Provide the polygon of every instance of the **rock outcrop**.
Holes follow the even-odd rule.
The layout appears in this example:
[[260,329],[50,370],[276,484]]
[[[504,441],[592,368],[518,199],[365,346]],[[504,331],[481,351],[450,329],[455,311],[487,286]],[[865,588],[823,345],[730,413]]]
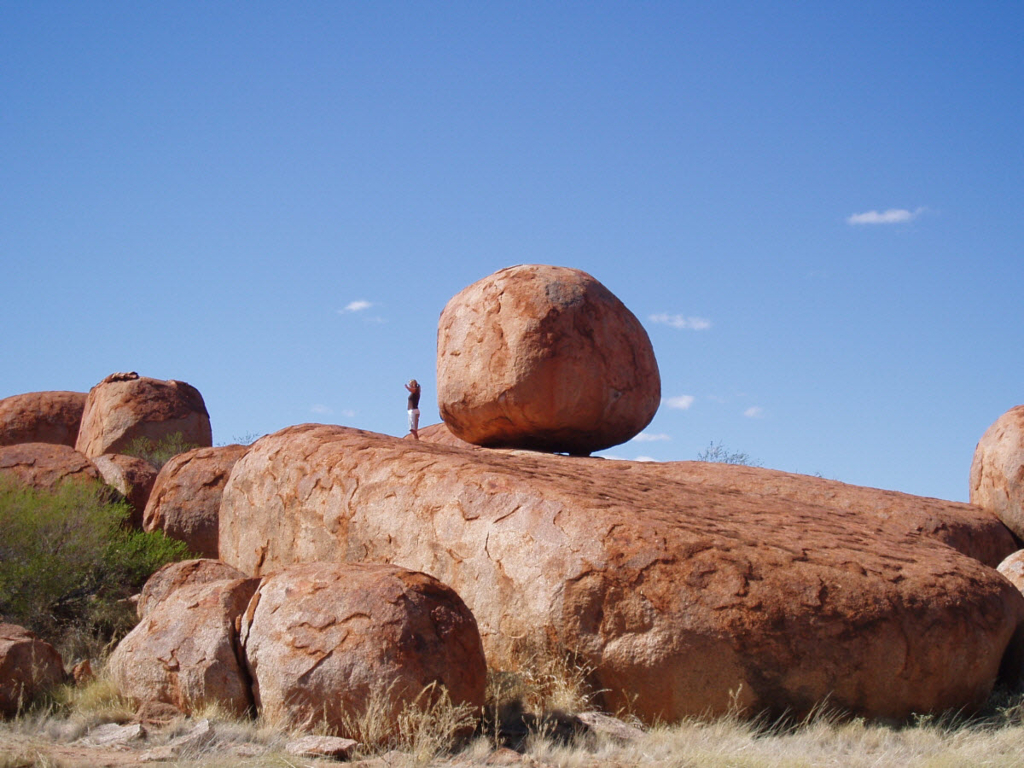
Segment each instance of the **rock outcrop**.
[[543,265],[525,265],[504,269],[466,288],[448,302],[439,320],[437,370],[439,407],[442,418],[456,437],[474,444],[584,454],[625,442],[640,432],[652,419],[660,403],[660,377],[651,342],[637,318],[602,284],[581,270]]
[[[573,652],[594,669],[593,680],[611,710],[626,707],[648,721],[727,711],[734,702],[755,712],[766,708],[801,713],[822,701],[866,716],[889,717],[979,705],[991,691],[1010,640],[1024,619],[1024,597],[994,570],[932,537],[916,523],[901,527],[852,501],[844,508],[769,493],[755,494],[672,476],[674,471],[646,463],[540,455],[523,451],[462,449],[322,425],[301,425],[264,437],[235,465],[221,501],[220,558],[249,574],[260,574],[296,562],[390,562],[428,573],[455,588],[476,617],[491,665],[509,668],[530,643],[549,653]],[[784,474],[761,470],[767,482],[784,483]]]
[[247,446],[230,445],[195,449],[171,458],[161,469],[149,498],[143,518],[143,528],[147,531],[160,530],[170,537],[184,542],[193,553],[208,558],[218,558],[218,525],[221,495],[233,464],[248,450]]
[[60,656],[50,644],[40,639],[32,632],[17,625],[0,623],[0,716],[9,717],[15,715],[21,707],[27,706],[39,695],[63,681],[65,673]]
[[22,443],[50,443],[75,447],[86,399],[86,393],[63,391],[48,391],[16,395],[0,400],[0,445],[12,445]]
[[244,573],[220,561],[213,559],[195,559],[169,563],[159,569],[150,576],[143,588],[136,606],[137,615],[142,619],[146,618],[153,607],[180,588],[190,585],[203,584],[216,581],[226,581],[246,578]]
[[74,449],[64,445],[49,443],[26,443],[0,447],[0,475],[9,475],[24,484],[37,489],[51,491],[67,480],[72,480],[102,482],[100,473],[94,463],[85,456]]
[[727,492],[770,497],[862,514],[871,522],[872,528],[885,527],[899,534],[920,534],[943,542],[993,568],[1018,548],[1013,536],[994,513],[974,505],[916,496],[898,492],[852,485],[821,478],[753,467],[694,461],[651,463],[646,471],[654,481],[661,476],[668,482],[684,483],[693,487],[712,487]]
[[[324,722],[343,736],[354,736],[345,717],[357,718],[372,706],[394,731],[403,706],[414,701],[430,686],[444,686],[454,703],[482,707],[486,682],[486,666],[476,621],[456,592],[428,575],[389,565],[313,563],[291,566],[265,577],[241,621],[241,640],[252,679],[255,702],[265,717],[301,726]],[[421,704],[431,702],[430,690]]]
[[1019,590],[1024,594],[1024,550],[1018,550],[1007,557],[998,565],[997,570],[1015,586]]
[[122,453],[135,439],[144,438],[156,442],[180,432],[185,443],[203,447],[213,445],[209,416],[203,398],[196,388],[186,383],[174,380],[164,381],[140,376],[133,372],[112,374],[90,390],[85,406],[76,446],[78,450],[91,458],[107,453]]
[[976,448],[970,472],[970,503],[993,511],[1019,539],[1024,539],[1024,404],[1011,409],[994,422],[981,438]]
[[216,704],[237,715],[245,714],[253,706],[249,681],[237,652],[236,619],[241,615],[258,585],[260,579],[238,579],[183,585],[148,609],[145,617],[118,645],[108,660],[107,669],[119,691],[137,704],[153,701],[169,704],[186,713],[198,711],[208,704]]
[[104,454],[93,459],[93,463],[96,467],[105,483],[118,491],[127,501],[131,508],[129,524],[133,529],[142,529],[143,515],[158,472],[154,466],[141,458],[116,454]]

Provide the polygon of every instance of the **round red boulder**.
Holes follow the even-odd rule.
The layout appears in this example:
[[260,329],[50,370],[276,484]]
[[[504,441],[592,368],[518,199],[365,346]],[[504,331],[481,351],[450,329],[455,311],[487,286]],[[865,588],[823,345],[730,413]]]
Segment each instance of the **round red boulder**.
[[542,265],[523,265],[507,268],[467,287],[448,302],[439,320],[437,373],[439,409],[443,420],[457,438],[482,446],[519,448],[584,455],[628,441],[649,424],[659,406],[661,390],[659,372],[651,342],[642,325],[617,297],[592,276],[577,269]]

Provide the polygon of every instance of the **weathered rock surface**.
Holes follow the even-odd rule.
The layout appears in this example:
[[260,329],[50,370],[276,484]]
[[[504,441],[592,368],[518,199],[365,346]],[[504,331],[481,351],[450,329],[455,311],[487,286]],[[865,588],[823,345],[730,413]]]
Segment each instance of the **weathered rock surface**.
[[10,445],[22,443],[48,443],[75,446],[86,399],[86,393],[63,391],[48,391],[22,394],[0,399],[0,445]]
[[188,585],[204,584],[209,582],[241,579],[247,577],[241,571],[215,559],[195,559],[169,563],[159,569],[150,576],[143,588],[136,606],[137,614],[141,620],[159,603],[178,589]]
[[202,397],[196,388],[186,383],[173,380],[164,381],[140,376],[134,373],[112,374],[90,390],[86,403],[76,446],[77,450],[92,458],[107,453],[122,453],[135,439],[144,438],[157,442],[176,433],[181,433],[184,442],[206,448],[212,444],[212,435],[208,413]]
[[351,737],[344,715],[364,712],[377,696],[382,715],[395,729],[402,706],[415,700],[428,685],[444,685],[455,704],[483,705],[486,680],[486,665],[476,622],[456,592],[430,576],[389,565],[312,563],[291,566],[265,577],[241,621],[241,639],[254,686],[254,697],[264,716],[301,726],[324,721],[344,737]]
[[993,423],[981,438],[976,448],[970,473],[970,503],[993,511],[1017,537],[1024,539],[1024,404],[1009,410]]
[[64,445],[48,443],[27,443],[0,447],[0,475],[6,474],[31,487],[43,490],[53,490],[66,480],[74,480],[102,482],[100,473],[92,461],[74,449]]
[[1024,594],[1024,550],[1018,550],[1007,557],[999,564],[997,570],[1012,583]]
[[[467,442],[455,436],[447,426],[443,422],[418,429],[419,439],[428,442],[451,447],[455,447],[467,449],[480,449],[480,446]],[[407,436],[408,440],[412,436]]]
[[[506,450],[468,450],[321,425],[301,425],[264,437],[236,464],[222,497],[220,558],[252,575],[300,561],[393,562],[431,574],[455,589],[475,613],[491,665],[509,668],[530,644],[547,651],[572,650],[594,669],[594,682],[612,711],[624,706],[647,720],[727,711],[733,697],[752,712],[767,708],[804,712],[823,699],[855,713],[888,717],[977,705],[989,694],[1012,635],[1024,619],[1024,597],[992,569],[933,538],[915,522],[903,528],[852,502],[845,508],[697,483],[654,464],[565,457]],[[784,483],[783,473],[760,470],[770,482]]]
[[872,520],[872,527],[886,527],[897,533],[921,534],[943,542],[991,567],[995,567],[1017,547],[1014,537],[994,513],[974,505],[916,496],[898,492],[852,485],[816,477],[746,466],[691,461],[681,462],[652,463],[647,471],[654,478],[658,477],[699,487],[714,487],[723,491],[772,497],[862,514]]
[[249,681],[237,654],[236,619],[241,615],[259,583],[259,579],[238,579],[185,585],[174,591],[149,609],[146,616],[118,645],[108,660],[107,669],[120,693],[138,703],[153,700],[170,704],[187,713],[195,712],[207,704],[216,703],[236,714],[244,714],[252,705]]
[[197,555],[215,559],[218,555],[218,531],[219,509],[223,489],[234,463],[248,450],[248,446],[230,445],[195,449],[171,458],[160,471],[148,501],[143,518],[143,527],[145,531],[161,530],[169,537],[182,541]]
[[456,436],[474,444],[584,454],[625,442],[640,432],[652,419],[660,403],[660,377],[651,342],[637,318],[602,284],[581,270],[543,265],[524,265],[504,269],[464,289],[449,301],[440,317],[438,333],[438,401],[441,417]]
[[131,507],[130,526],[135,529],[142,529],[143,514],[158,473],[155,467],[141,458],[116,454],[104,454],[92,460],[105,483],[123,495]]
[[0,716],[9,717],[15,715],[20,707],[29,705],[37,696],[61,682],[66,675],[60,656],[53,647],[25,628],[12,624],[0,623]]

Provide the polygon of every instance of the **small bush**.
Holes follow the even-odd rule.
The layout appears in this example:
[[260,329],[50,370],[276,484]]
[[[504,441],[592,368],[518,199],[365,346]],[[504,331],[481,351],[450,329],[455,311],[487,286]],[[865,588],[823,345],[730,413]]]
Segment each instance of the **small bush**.
[[57,645],[62,652],[76,653],[82,645],[98,639],[106,642],[127,631],[135,623],[134,609],[125,600],[140,589],[150,574],[164,564],[189,556],[186,545],[166,538],[162,532],[146,533],[125,529],[131,508],[124,502],[112,502],[107,488],[97,483],[67,482],[51,493],[27,487],[0,476],[0,612],[8,620],[26,626]]
[[716,463],[721,463],[756,467],[762,467],[762,462],[754,460],[745,452],[732,452],[723,447],[721,443],[716,444],[713,440],[707,449],[698,454],[697,461]]
[[133,439],[121,453],[143,459],[158,469],[164,466],[172,457],[200,447],[196,444],[186,442],[181,432],[176,432],[157,441],[147,437],[140,437]]

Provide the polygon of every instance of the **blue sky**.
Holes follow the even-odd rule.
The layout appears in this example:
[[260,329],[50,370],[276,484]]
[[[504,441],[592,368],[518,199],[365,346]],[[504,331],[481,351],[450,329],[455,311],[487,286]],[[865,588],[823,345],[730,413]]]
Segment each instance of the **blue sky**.
[[659,359],[665,402],[642,437],[606,452],[620,458],[693,459],[713,441],[774,468],[962,501],[976,440],[999,415],[1023,401],[1024,262],[1024,6],[1019,2],[781,3],[55,2],[0,2],[0,351],[0,396],[57,388],[84,391],[115,370],[186,380],[204,393],[218,444],[308,421],[338,423],[395,435],[405,431],[403,382],[414,376],[424,384],[423,423],[435,423],[436,321],[447,300],[465,286],[507,265],[543,262],[588,270],[618,296],[646,325]]

